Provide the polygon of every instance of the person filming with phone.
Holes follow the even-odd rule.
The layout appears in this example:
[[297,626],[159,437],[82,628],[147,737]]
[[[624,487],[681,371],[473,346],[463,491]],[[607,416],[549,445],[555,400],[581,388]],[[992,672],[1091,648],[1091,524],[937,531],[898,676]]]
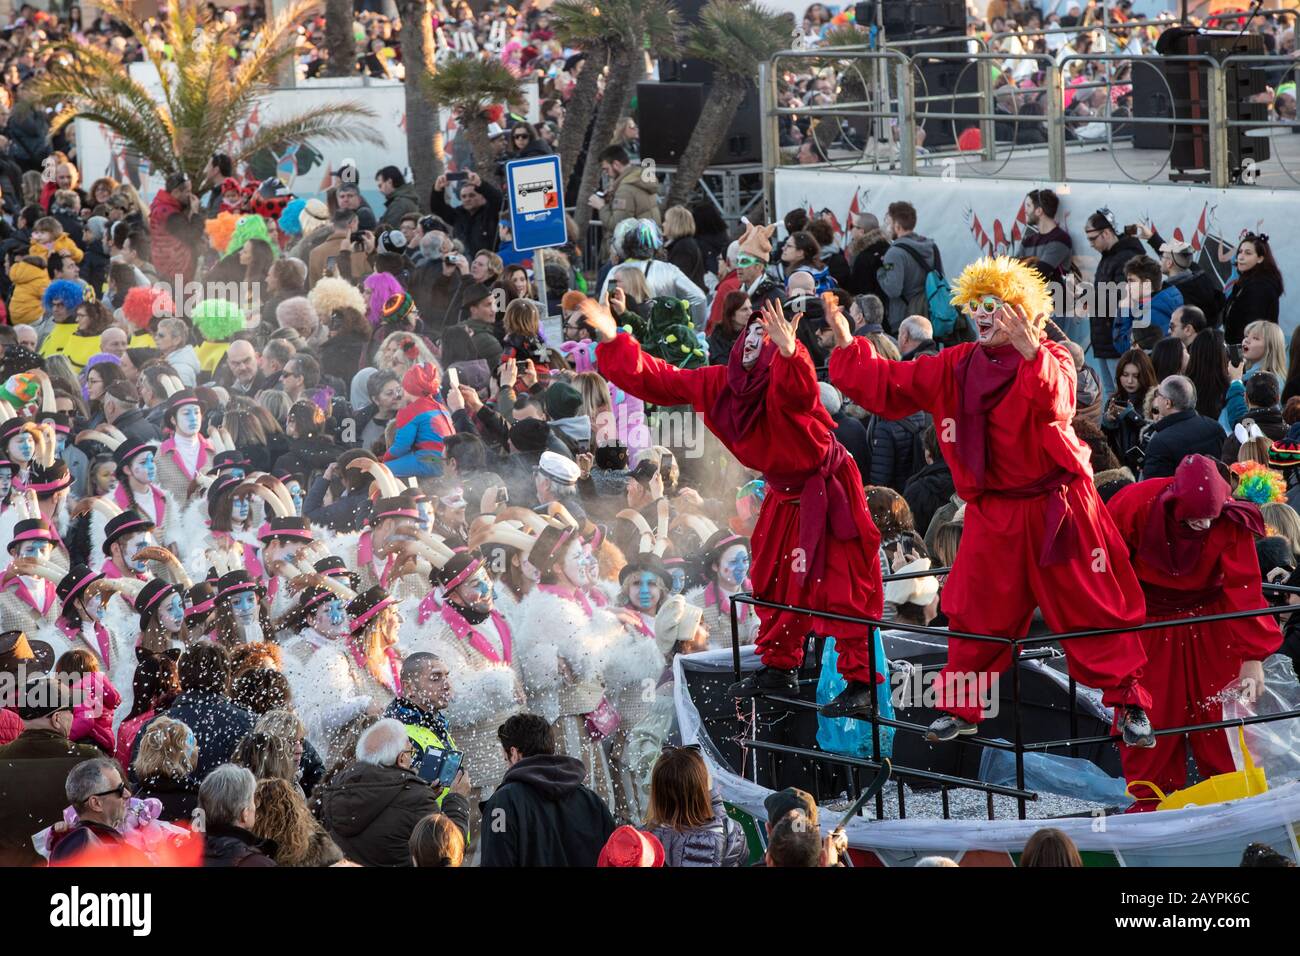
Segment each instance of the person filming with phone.
[[[494,251],[497,245],[498,225],[503,199],[502,193],[490,183],[483,181],[474,171],[442,174],[435,182],[430,201],[431,211],[451,224],[454,238],[461,241],[467,254],[471,259],[481,251]],[[461,204],[453,208],[446,195],[449,185],[456,190]]]

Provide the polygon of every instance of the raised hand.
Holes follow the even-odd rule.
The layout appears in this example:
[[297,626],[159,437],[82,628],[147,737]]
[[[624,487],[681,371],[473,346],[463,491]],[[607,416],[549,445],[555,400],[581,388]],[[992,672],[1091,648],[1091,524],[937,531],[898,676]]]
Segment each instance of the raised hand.
[[607,308],[603,307],[594,300],[588,297],[583,300],[578,306],[578,310],[581,314],[584,323],[598,342],[605,342],[613,340],[616,336],[618,331],[617,324]]
[[840,307],[838,296],[828,291],[821,294],[824,314],[834,333],[835,348],[843,348],[852,344],[852,333],[848,319]]
[[1028,360],[1035,358],[1039,350],[1040,334],[1037,328],[1022,306],[1015,306],[1007,302],[994,315],[995,328],[1007,333],[1009,341],[1024,358]]
[[784,315],[783,307],[779,301],[771,301],[763,305],[760,315],[760,322],[771,340],[776,344],[782,355],[788,358],[795,353],[797,345],[796,331],[803,314],[796,314],[792,320],[787,320]]

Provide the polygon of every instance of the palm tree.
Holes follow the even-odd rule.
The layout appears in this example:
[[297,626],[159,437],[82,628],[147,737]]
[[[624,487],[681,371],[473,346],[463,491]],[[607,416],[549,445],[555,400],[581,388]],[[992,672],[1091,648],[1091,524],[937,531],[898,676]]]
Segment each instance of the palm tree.
[[328,59],[323,71],[325,77],[348,77],[356,74],[356,44],[353,25],[353,0],[325,0],[325,45],[328,52]]
[[563,176],[566,183],[572,175],[596,111],[599,78],[609,60],[610,46],[618,37],[618,27],[595,6],[583,0],[560,0],[550,8],[554,32],[566,48],[581,49],[586,55],[586,60],[567,105],[559,140],[559,151]]
[[685,203],[691,195],[730,127],[739,106],[756,81],[758,65],[788,45],[793,24],[789,14],[779,14],[749,0],[711,0],[702,10],[698,24],[691,31],[686,45],[687,55],[709,61],[715,67],[712,89],[680,160],[664,204],[665,208]]
[[[278,68],[292,60],[297,25],[313,10],[319,0],[294,0],[262,26],[242,59],[231,58],[238,34],[218,19],[206,20],[196,0],[178,0],[160,18],[164,44],[143,46],[144,55],[157,71],[161,87],[161,101],[133,78],[117,56],[71,39],[55,45],[47,73],[32,83],[33,95],[43,104],[60,106],[50,125],[56,131],[78,116],[97,121],[115,132],[158,173],[186,172],[196,187],[213,152],[228,152],[237,164],[263,150],[313,140],[332,142],[364,141],[382,147],[383,137],[366,122],[377,115],[363,104],[347,101],[261,121],[256,128],[240,136],[264,94],[272,89]],[[98,0],[104,14],[126,25],[139,38],[150,33],[126,0]]]
[[[439,120],[437,102],[430,94],[427,84],[418,78],[436,74],[435,45],[432,30],[430,0],[397,0],[401,23],[400,39],[406,73],[404,88],[408,162],[415,183],[424,188],[431,186],[441,172],[445,162],[443,134]],[[428,195],[421,196],[421,207],[427,209]]]
[[476,171],[482,179],[496,182],[500,180],[492,143],[488,134],[488,119],[483,112],[490,106],[502,104],[512,108],[523,108],[524,100],[521,81],[499,60],[482,60],[475,57],[457,57],[444,62],[433,75],[426,74],[422,82],[430,98],[459,114],[462,131],[469,141]]
[[648,47],[660,58],[670,57],[677,51],[680,17],[668,0],[607,0],[604,9],[606,16],[623,27],[610,47],[611,61],[604,92],[596,115],[576,203],[575,217],[580,234],[584,233],[592,212],[587,200],[594,192],[600,176],[599,154],[609,145],[619,119],[626,115],[638,83],[646,78],[645,52]]

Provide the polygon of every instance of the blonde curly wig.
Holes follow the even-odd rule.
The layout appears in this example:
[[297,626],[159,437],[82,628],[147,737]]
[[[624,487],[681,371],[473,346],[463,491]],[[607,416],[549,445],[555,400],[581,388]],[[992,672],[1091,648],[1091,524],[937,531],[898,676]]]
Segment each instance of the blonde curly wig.
[[318,281],[307,296],[317,315],[323,320],[327,320],[337,308],[346,307],[354,308],[363,315],[366,313],[366,304],[361,292],[345,279],[334,277],[325,277]]
[[1052,296],[1044,280],[1028,265],[1006,256],[980,258],[968,265],[953,283],[951,303],[960,311],[965,312],[968,301],[987,295],[994,295],[1009,304],[1022,306],[1032,322],[1040,331],[1053,310]]

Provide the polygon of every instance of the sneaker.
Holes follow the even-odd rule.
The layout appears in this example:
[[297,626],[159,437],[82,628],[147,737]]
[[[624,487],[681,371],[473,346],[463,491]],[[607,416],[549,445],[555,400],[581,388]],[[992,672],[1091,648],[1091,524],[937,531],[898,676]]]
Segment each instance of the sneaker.
[[734,698],[748,698],[771,695],[786,696],[796,696],[799,692],[799,684],[796,670],[784,670],[764,666],[728,687],[727,695]]
[[1125,706],[1119,721],[1119,728],[1122,734],[1123,742],[1126,746],[1144,748],[1152,748],[1156,746],[1156,740],[1149,718],[1144,709],[1139,706]]
[[961,735],[975,735],[978,730],[978,725],[951,714],[944,714],[931,723],[926,734],[926,740],[933,742],[943,742],[950,741]]
[[865,682],[849,680],[845,689],[835,698],[820,708],[821,716],[829,718],[840,718],[854,716],[870,716],[874,709],[873,686]]

